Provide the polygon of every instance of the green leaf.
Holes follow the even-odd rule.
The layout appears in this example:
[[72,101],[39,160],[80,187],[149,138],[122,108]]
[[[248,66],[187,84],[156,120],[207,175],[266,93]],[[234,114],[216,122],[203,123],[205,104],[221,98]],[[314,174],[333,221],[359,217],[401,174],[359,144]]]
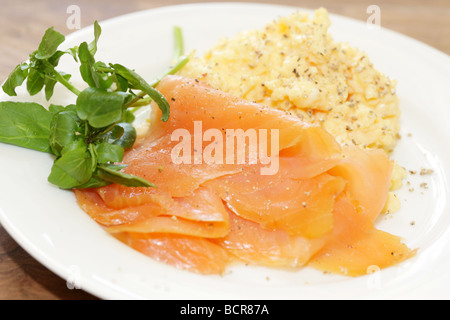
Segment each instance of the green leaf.
[[86,183],[91,179],[92,175],[91,157],[86,148],[78,148],[64,153],[61,157],[55,160],[50,174],[48,178],[49,182],[63,189],[71,189]]
[[117,87],[119,91],[127,92],[125,91],[127,91],[129,87],[128,85],[128,81],[124,78],[118,74],[115,74]]
[[111,162],[113,163],[117,162],[121,162],[123,160],[124,152],[124,148],[119,145],[117,145],[106,143],[101,143],[96,146],[96,150],[98,158],[98,160],[97,160],[99,164],[103,164]]
[[130,187],[156,187],[155,185],[148,181],[142,178],[124,173],[110,168],[110,167],[104,165],[100,165],[98,172],[98,177],[106,181],[107,181]]
[[15,89],[23,84],[28,75],[28,64],[24,63],[17,65],[16,67],[10,74],[5,82],[2,87],[3,91],[10,96],[17,96]]
[[83,42],[79,47],[78,52],[78,56],[81,64],[80,67],[80,72],[83,79],[89,86],[99,88],[99,77],[94,68],[95,60],[93,56],[89,50],[87,42]]
[[58,105],[50,104],[49,109],[48,107],[49,112],[53,115],[65,110],[65,107],[60,105]]
[[105,167],[111,170],[118,171],[119,171],[128,167],[130,165],[126,164],[103,164],[103,167]]
[[97,166],[98,158],[96,146],[94,144],[90,143],[88,147],[88,150],[91,156],[91,170],[94,172],[96,170]]
[[45,96],[47,101],[49,101],[51,97],[52,97],[54,92],[54,88],[57,82],[57,81],[51,78],[47,77],[46,77],[44,82],[45,88]]
[[52,118],[52,114],[42,106],[36,103],[18,102],[13,102],[8,101],[4,102],[0,102],[0,142],[6,143],[18,146],[43,152],[52,153],[49,142],[50,129],[50,125]]
[[76,113],[76,105],[72,104],[65,106],[50,104],[49,109],[48,107],[49,112],[53,115],[63,111],[71,111]]
[[95,55],[97,51],[97,47],[98,41],[102,31],[100,26],[96,20],[94,23],[94,41],[91,42],[88,47],[93,57]]
[[129,149],[133,146],[136,139],[136,130],[131,124],[127,123],[119,123],[114,126],[111,130],[102,135],[98,136],[96,141],[99,143],[107,143],[111,144],[118,145],[125,149]]
[[123,116],[121,122],[132,124],[135,120],[135,116],[133,112],[128,109],[124,111]]
[[56,31],[52,28],[47,29],[44,35],[37,51],[34,55],[35,58],[42,60],[47,59],[53,56],[56,52],[60,44],[64,42],[65,38],[62,34]]
[[78,46],[77,46],[68,49],[64,52],[70,55],[74,58],[75,62],[78,62],[77,54],[78,50]]
[[162,111],[162,115],[161,120],[165,122],[169,119],[170,111],[170,106],[168,102],[164,96],[157,90],[150,85],[140,76],[136,72],[125,67],[119,64],[115,64],[111,66],[116,70],[119,75],[126,79],[133,87],[140,90],[144,92],[152,98],[157,104]]
[[49,139],[51,148],[56,155],[59,155],[64,147],[75,141],[79,135],[80,130],[79,121],[77,114],[71,111],[63,111],[54,115],[50,126],[50,134]]
[[45,77],[42,73],[35,69],[31,69],[29,72],[27,80],[27,89],[29,93],[31,96],[35,95],[42,90],[43,87],[45,83]]
[[112,184],[112,182],[109,182],[99,178],[96,172],[94,172],[91,178],[87,183],[77,186],[76,189],[95,188],[99,188]]
[[49,59],[48,57],[48,62],[54,67],[56,67],[59,63],[59,61],[62,56],[68,52],[64,51],[61,51],[57,50]]
[[87,120],[92,127],[97,128],[101,128],[109,126],[116,122],[120,121],[122,118],[122,108],[125,101],[127,101],[129,94],[121,92],[108,92],[97,88],[89,87],[80,93],[76,102],[78,116],[83,120]]
[[63,155],[74,150],[79,149],[85,149],[85,151],[88,147],[84,141],[83,139],[79,139],[70,143],[63,148],[61,152],[61,155]]
[[120,123],[115,127],[119,127],[123,129],[123,134],[112,142],[114,144],[122,146],[125,149],[129,149],[133,146],[137,136],[136,130],[132,124],[128,123]]
[[77,108],[75,104],[72,104],[68,105],[64,108],[66,112],[67,111],[72,111],[76,113],[77,113]]
[[116,141],[120,139],[124,133],[125,130],[118,124],[109,129],[108,127],[108,130],[96,136],[95,143],[99,144],[102,143],[107,143],[112,144]]
[[[54,88],[57,82],[55,79],[48,77],[47,76],[44,83],[45,85],[45,96],[47,101],[49,101],[51,97],[52,97],[54,92]],[[71,75],[69,74],[65,74],[62,72],[60,72],[60,73],[64,79],[68,81],[71,77]]]
[[[98,76],[99,88],[103,89],[105,91],[109,89],[114,82],[114,77],[105,72],[99,72],[98,69],[101,68],[108,68],[106,64],[100,61],[99,61],[94,64],[93,68]],[[128,90],[119,90],[125,92]]]
[[[98,168],[93,174],[90,180],[86,183],[82,185],[76,187],[77,189],[92,188],[98,188],[106,186],[112,184],[113,182],[106,181],[98,177]],[[105,164],[103,165],[111,170],[118,171],[128,167],[128,165],[120,164]]]

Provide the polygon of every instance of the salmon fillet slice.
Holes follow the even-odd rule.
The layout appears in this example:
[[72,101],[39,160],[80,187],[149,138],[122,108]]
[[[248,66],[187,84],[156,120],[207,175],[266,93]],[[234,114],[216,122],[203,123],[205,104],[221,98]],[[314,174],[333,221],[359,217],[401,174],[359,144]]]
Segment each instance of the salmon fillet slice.
[[313,239],[309,239],[299,236],[292,236],[281,230],[269,230],[264,228],[259,224],[242,218],[230,211],[230,232],[225,237],[212,240],[217,244],[224,248],[234,256],[243,261],[250,264],[274,267],[286,267],[293,268],[300,267],[306,264],[315,253],[323,247],[327,240],[325,237]]
[[225,271],[227,266],[231,259],[227,251],[218,245],[204,238],[182,235],[166,233],[128,233],[124,234],[118,234],[117,237],[126,244],[149,257],[177,268],[203,274],[221,274]]
[[356,208],[346,196],[342,195],[337,201],[335,207],[335,226],[332,234],[325,245],[310,261],[309,265],[317,269],[328,272],[351,276],[360,276],[392,266],[404,261],[414,256],[417,251],[409,249],[403,242],[401,238],[383,231],[376,229],[373,223],[368,215],[360,214]]
[[[297,117],[249,102],[219,91],[195,80],[176,76],[166,76],[157,87],[171,104],[171,116],[168,122],[154,122],[148,134],[138,140],[133,148],[124,156],[124,162],[130,165],[122,171],[142,177],[156,184],[158,188],[129,188],[114,184],[101,188],[75,191],[80,206],[109,232],[137,250],[160,261],[188,270],[206,274],[223,272],[233,258],[249,263],[270,266],[296,267],[309,265],[321,270],[350,275],[364,275],[369,266],[376,265],[382,268],[394,265],[414,255],[414,251],[402,244],[399,238],[376,229],[373,222],[385,204],[389,187],[392,164],[384,152],[339,145],[333,137],[321,128],[304,123]],[[172,133],[179,128],[192,136],[199,132],[203,136],[211,129],[218,129],[221,134],[216,139],[226,139],[229,134],[226,129],[257,130],[279,130],[279,148],[271,149],[274,141],[270,140],[265,152],[269,159],[278,158],[278,171],[272,175],[261,175],[261,169],[268,165],[249,161],[261,157],[261,150],[244,147],[244,163],[209,163],[200,157],[215,141],[190,146],[191,163],[174,163],[172,153],[180,141],[173,141]],[[155,118],[160,118],[159,109],[154,106]],[[235,150],[236,159],[242,150]],[[261,137],[262,131],[257,131],[257,138]]]
[[132,206],[128,208],[118,209],[111,208],[106,205],[94,190],[75,190],[76,197],[82,208],[95,220],[107,228],[105,229],[111,233],[133,232],[142,233],[168,233],[181,234],[201,237],[212,238],[221,237],[227,234],[229,230],[229,216],[220,198],[212,190],[202,187],[197,189],[191,194],[183,198],[174,198],[161,196],[160,202],[148,203],[138,206]]
[[346,185],[345,180],[325,173],[309,179],[298,180],[289,178],[289,168],[282,167],[276,176],[261,176],[257,170],[249,171],[234,175],[226,176],[210,181],[206,184],[216,190],[234,213],[243,218],[258,223],[264,228],[282,230],[293,236],[299,235],[308,238],[318,238],[331,231],[333,227],[333,210],[335,202],[335,197],[341,193]]
[[341,160],[339,164],[330,169],[327,173],[344,178],[347,182],[346,193],[347,197],[357,209],[357,211],[367,216],[372,220],[376,219],[382,210],[387,200],[390,183],[393,164],[389,159],[385,151],[380,149],[362,150],[355,146],[345,146],[344,151],[345,157]]

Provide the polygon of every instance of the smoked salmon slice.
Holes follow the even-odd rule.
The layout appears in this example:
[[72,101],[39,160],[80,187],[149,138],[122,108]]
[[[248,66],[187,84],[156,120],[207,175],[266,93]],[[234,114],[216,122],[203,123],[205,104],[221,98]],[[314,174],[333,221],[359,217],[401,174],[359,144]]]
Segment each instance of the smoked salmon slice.
[[344,151],[345,157],[341,160],[339,164],[330,169],[328,173],[335,176],[339,176],[343,178],[347,181],[346,193],[349,200],[351,200],[356,207],[358,211],[367,216],[372,220],[376,219],[385,205],[388,196],[389,186],[393,165],[384,151],[380,149],[367,150],[363,151],[359,148],[355,146],[345,146]]
[[352,276],[360,276],[397,264],[406,260],[415,255],[416,250],[412,250],[407,247],[398,236],[393,235],[375,228],[369,216],[359,213],[353,204],[344,195],[337,199],[335,207],[335,226],[332,235],[325,246],[313,257],[309,263],[313,267],[323,271]]
[[122,209],[117,209],[107,206],[96,190],[92,189],[87,189],[79,190],[75,189],[74,191],[77,201],[82,209],[89,214],[89,215],[93,220],[106,227],[134,223],[144,220],[149,217],[154,216],[156,212],[160,212],[161,208],[156,204],[151,204],[140,206],[134,206]]
[[119,239],[136,250],[156,260],[173,266],[182,269],[194,272],[199,272],[203,274],[222,274],[226,269],[226,267],[230,261],[230,257],[227,251],[218,245],[204,238],[173,234],[147,233],[129,233],[124,235],[120,235]]
[[242,218],[230,211],[230,221],[231,225],[229,234],[222,238],[215,239],[214,242],[224,248],[234,256],[243,261],[250,264],[260,265],[274,267],[284,267],[293,268],[300,267],[306,264],[315,253],[323,247],[327,240],[326,238],[309,239],[299,236],[292,236],[281,230],[269,230],[264,228],[259,224]]
[[[322,128],[305,123],[298,117],[244,100],[214,89],[196,80],[177,76],[166,76],[157,87],[170,103],[171,115],[167,122],[156,121],[145,136],[141,137],[125,155],[123,162],[130,165],[122,171],[148,179],[158,188],[130,188],[114,184],[96,189],[76,190],[75,194],[81,207],[110,233],[137,250],[158,260],[180,268],[205,274],[222,273],[230,262],[236,260],[258,265],[284,267],[299,267],[308,265],[321,270],[355,276],[365,274],[369,266],[377,265],[382,268],[394,265],[414,255],[414,251],[402,243],[400,238],[375,229],[374,222],[387,200],[392,165],[384,151],[362,149],[338,144],[334,138]],[[234,148],[230,158],[227,138],[232,137],[231,141],[236,142],[239,138],[233,135],[239,129],[244,135],[244,144]],[[267,144],[252,147],[253,137],[259,142],[265,137]],[[160,118],[160,110],[153,105],[154,119]],[[263,171],[274,164],[278,165],[274,172]],[[180,158],[174,159],[174,150],[178,150]],[[204,155],[213,156],[214,161]]]
[[217,190],[230,209],[236,214],[244,218],[257,223],[267,229],[275,229],[284,231],[291,235],[298,235],[308,238],[319,238],[333,229],[333,210],[335,202],[335,197],[341,193],[346,185],[346,180],[324,173],[310,179],[298,180],[289,178],[288,171],[289,167],[282,167],[276,176],[261,176],[258,170],[249,171],[229,176],[225,176],[211,181],[206,184]]
[[221,237],[227,234],[229,229],[229,216],[220,198],[208,188],[201,187],[191,194],[183,198],[174,198],[162,196],[154,202],[150,202],[139,206],[131,206],[128,208],[119,209],[109,208],[98,194],[91,189],[85,190],[75,190],[76,197],[82,208],[96,221],[106,227],[108,232],[115,233],[127,232],[150,233],[170,233],[212,238]]
[[[174,198],[172,203],[167,205],[163,210],[159,210],[158,214],[153,217],[142,219],[135,223],[125,224],[109,227],[107,230],[112,233],[126,232],[149,233],[171,233],[182,234],[200,237],[211,238],[222,237],[228,233],[229,229],[229,216],[220,198],[213,192],[201,186],[190,195],[183,198]],[[152,208],[154,208],[153,204],[149,203]]]

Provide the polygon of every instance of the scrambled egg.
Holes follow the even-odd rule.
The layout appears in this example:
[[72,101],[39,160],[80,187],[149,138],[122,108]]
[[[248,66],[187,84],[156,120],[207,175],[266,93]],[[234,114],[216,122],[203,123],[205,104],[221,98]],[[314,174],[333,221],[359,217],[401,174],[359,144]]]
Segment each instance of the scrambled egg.
[[[376,70],[365,53],[344,43],[334,41],[328,32],[330,22],[327,11],[322,8],[317,10],[311,19],[307,14],[298,12],[272,22],[264,28],[242,32],[231,38],[223,38],[202,57],[193,58],[182,70],[181,74],[207,82],[214,87],[249,100],[289,112],[296,115],[307,122],[319,124],[334,136],[341,144],[354,144],[364,148],[381,148],[389,152],[393,150],[399,138],[399,120],[400,112],[395,91],[396,82]],[[400,187],[407,171],[396,164],[392,176],[391,191]],[[394,211],[398,204],[389,206],[389,200],[385,211]],[[395,199],[392,193],[388,199]]]

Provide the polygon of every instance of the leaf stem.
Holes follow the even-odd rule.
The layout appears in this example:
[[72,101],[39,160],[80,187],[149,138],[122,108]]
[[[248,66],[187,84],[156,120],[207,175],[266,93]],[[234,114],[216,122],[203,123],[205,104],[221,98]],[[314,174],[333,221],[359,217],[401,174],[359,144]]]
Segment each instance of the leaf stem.
[[[168,75],[172,75],[176,73],[182,68],[186,65],[190,58],[190,54],[186,56],[182,57],[178,60],[176,64],[171,67],[165,72],[153,81],[150,84],[151,87],[156,87],[163,78]],[[126,105],[126,108],[134,107],[138,107],[148,105],[152,100],[150,97],[144,98],[146,94],[145,92],[141,91],[135,98]]]
[[114,70],[110,68],[106,67],[97,66],[96,69],[97,71],[105,73],[114,73]]
[[180,27],[176,26],[175,26],[173,30],[174,36],[174,61],[176,61],[180,59],[180,58],[184,53],[184,47],[182,31]]
[[68,81],[57,71],[55,69],[54,76],[55,80],[62,84],[64,86],[76,95],[78,96],[81,92],[76,88]]
[[186,56],[179,58],[177,62],[164,73],[157,78],[152,82],[149,84],[153,87],[154,87],[159,84],[159,83],[165,76],[169,75],[173,75],[175,74],[186,65],[189,60],[191,55],[186,55]]
[[139,101],[145,97],[146,93],[142,91],[138,94],[137,94],[135,98],[128,103],[128,104],[124,107],[129,108],[135,105]]

